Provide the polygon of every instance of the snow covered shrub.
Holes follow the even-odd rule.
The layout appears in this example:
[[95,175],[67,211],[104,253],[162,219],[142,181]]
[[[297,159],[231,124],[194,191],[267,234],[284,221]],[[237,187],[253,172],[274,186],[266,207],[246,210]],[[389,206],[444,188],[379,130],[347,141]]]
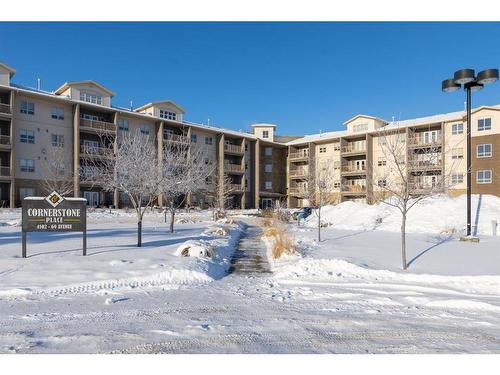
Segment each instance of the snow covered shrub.
[[210,227],[203,233],[216,236],[226,236],[229,234],[229,230],[227,227],[223,226],[224,227]]
[[297,252],[295,239],[292,233],[286,231],[286,228],[282,221],[276,219],[272,219],[270,226],[265,229],[263,235],[267,242],[271,247],[272,257],[275,259],[281,258],[284,254],[294,254]]
[[188,257],[211,258],[213,257],[213,249],[208,244],[198,241],[188,241],[178,247],[175,253],[177,256]]

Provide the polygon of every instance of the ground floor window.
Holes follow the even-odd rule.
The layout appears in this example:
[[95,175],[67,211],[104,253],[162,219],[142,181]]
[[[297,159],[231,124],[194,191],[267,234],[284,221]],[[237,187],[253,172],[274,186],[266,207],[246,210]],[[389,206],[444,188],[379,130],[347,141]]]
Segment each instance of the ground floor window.
[[95,207],[99,206],[100,202],[100,196],[99,192],[93,191],[85,191],[83,192],[83,196],[87,201],[87,206],[91,207]]
[[269,209],[273,207],[273,202],[271,198],[262,198],[261,201],[261,205],[262,209]]

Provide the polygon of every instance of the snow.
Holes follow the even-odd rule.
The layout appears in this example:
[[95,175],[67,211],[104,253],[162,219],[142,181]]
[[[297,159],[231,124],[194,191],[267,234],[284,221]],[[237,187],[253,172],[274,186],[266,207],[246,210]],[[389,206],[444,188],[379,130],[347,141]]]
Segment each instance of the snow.
[[[407,233],[463,233],[466,223],[465,211],[466,203],[466,196],[452,197],[445,195],[437,195],[423,200],[409,210],[407,221]],[[322,223],[333,226],[337,229],[352,230],[374,230],[394,232],[400,231],[401,221],[401,215],[398,209],[382,202],[372,205],[347,201],[334,206],[325,206],[321,211],[321,219]],[[472,225],[477,227],[477,234],[491,234],[492,220],[500,221],[500,198],[492,195],[472,195]],[[317,216],[313,214],[306,219],[306,226],[311,227],[317,226]]]

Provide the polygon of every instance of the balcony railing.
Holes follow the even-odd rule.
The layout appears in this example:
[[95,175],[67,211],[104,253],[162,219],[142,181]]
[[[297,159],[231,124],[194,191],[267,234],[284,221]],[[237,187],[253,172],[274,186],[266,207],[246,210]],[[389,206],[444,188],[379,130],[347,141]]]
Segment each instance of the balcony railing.
[[341,172],[344,173],[362,173],[360,174],[366,173],[366,165],[345,165],[341,166]]
[[290,195],[294,195],[303,196],[308,194],[308,187],[306,186],[294,185],[290,185],[288,191]]
[[297,152],[292,152],[289,154],[289,158],[290,160],[299,159],[307,159],[309,156],[309,151],[308,149]]
[[342,192],[351,193],[358,193],[365,194],[366,192],[366,185],[349,185],[345,184],[341,186],[341,190]]
[[237,172],[239,173],[244,172],[243,166],[239,164],[227,163],[224,165],[224,169],[229,172]]
[[241,145],[225,144],[224,146],[224,150],[228,152],[237,153],[244,153],[243,148]]
[[229,184],[229,190],[232,192],[239,192],[243,191],[243,186],[240,184]]
[[365,153],[366,151],[366,145],[359,145],[349,144],[349,145],[341,147],[341,153]]
[[86,156],[94,156],[105,157],[109,157],[113,156],[113,152],[115,151],[111,148],[86,145],[84,144],[85,145],[80,145],[80,153],[85,155]]
[[105,121],[90,120],[81,118],[80,121],[80,126],[83,127],[92,129],[100,131],[107,131],[112,132],[116,131],[116,126],[114,123],[104,122]]
[[11,114],[10,104],[9,106],[9,104],[1,103],[0,104],[0,113]]
[[0,145],[11,145],[11,137],[9,136],[4,135],[0,135]]
[[421,194],[427,194],[435,192],[436,193],[441,192],[444,190],[443,186],[429,182],[415,181],[417,182],[409,182],[408,185],[408,189],[410,193]]
[[408,163],[408,167],[411,169],[428,170],[437,169],[441,169],[442,167],[442,161],[443,160],[440,159],[436,160],[410,160]]
[[291,177],[304,177],[308,175],[308,168],[297,168],[293,169],[290,169],[290,171],[289,173]]
[[434,145],[438,146],[441,145],[442,141],[442,137],[443,136],[439,135],[432,137],[420,135],[413,135],[408,138],[408,145],[413,146],[425,146]]
[[163,138],[165,141],[169,142],[188,143],[189,145],[189,140],[187,136],[183,135],[168,133],[164,133]]
[[3,177],[8,176],[6,177],[10,176],[10,167],[6,166],[0,166],[0,176],[5,176]]

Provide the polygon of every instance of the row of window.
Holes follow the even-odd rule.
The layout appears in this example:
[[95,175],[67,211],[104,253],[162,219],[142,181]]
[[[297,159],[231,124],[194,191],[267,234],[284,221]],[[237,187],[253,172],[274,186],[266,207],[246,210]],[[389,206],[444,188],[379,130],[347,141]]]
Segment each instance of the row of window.
[[[34,144],[35,142],[35,134],[34,130],[24,129],[20,129],[19,132],[19,142],[22,143]],[[52,146],[57,147],[64,147],[64,135],[56,134],[51,134],[51,142]]]

